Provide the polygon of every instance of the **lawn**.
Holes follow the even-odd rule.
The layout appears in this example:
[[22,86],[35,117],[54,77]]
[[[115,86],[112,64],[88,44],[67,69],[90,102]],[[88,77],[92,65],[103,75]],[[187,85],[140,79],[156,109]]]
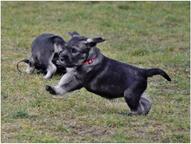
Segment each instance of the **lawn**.
[[[1,142],[26,142],[115,142],[172,142],[176,143],[183,142],[190,142],[190,53],[190,2],[7,2],[3,1],[1,4]],[[103,54],[111,58],[141,67],[159,67],[165,70],[172,78],[172,82],[168,82],[163,78],[159,76],[149,78],[147,92],[153,102],[151,112],[146,116],[128,116],[129,109],[126,104],[123,98],[110,101],[100,97],[83,89],[69,94],[63,99],[53,99],[51,95],[45,91],[45,84],[53,85],[57,83],[62,76],[56,75],[50,80],[44,80],[42,75],[35,74],[31,75],[24,73],[20,74],[16,69],[16,63],[20,60],[30,55],[31,43],[34,37],[44,32],[51,32],[63,36],[65,40],[70,40],[67,32],[76,31],[83,35],[91,37],[96,36],[103,36],[107,41],[99,45]]]

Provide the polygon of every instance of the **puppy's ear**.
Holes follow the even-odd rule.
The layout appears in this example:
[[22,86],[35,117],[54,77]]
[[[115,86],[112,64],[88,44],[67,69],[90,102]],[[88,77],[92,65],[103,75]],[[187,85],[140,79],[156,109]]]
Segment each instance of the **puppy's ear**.
[[80,36],[80,34],[79,33],[74,31],[75,32],[68,32],[68,34],[72,37]]
[[88,38],[86,42],[86,44],[92,47],[93,46],[97,45],[97,44],[105,41],[106,40],[101,37],[96,37],[94,38]]

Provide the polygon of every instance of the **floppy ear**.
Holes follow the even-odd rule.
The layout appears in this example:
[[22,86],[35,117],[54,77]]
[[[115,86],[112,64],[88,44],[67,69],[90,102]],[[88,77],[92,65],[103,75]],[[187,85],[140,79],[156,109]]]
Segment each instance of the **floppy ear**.
[[94,38],[88,38],[86,42],[87,45],[91,46],[91,47],[96,45],[97,44],[105,41],[106,40],[101,37],[96,37]]
[[75,32],[68,32],[68,33],[71,37],[80,36],[80,34],[79,33],[74,31]]

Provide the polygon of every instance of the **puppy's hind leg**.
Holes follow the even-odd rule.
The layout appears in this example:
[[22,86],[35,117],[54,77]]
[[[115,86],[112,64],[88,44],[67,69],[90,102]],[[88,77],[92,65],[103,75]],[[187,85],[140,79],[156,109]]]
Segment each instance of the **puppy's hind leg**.
[[145,99],[141,97],[143,93],[146,88],[146,84],[145,84],[138,82],[139,83],[135,83],[130,86],[130,87],[125,90],[124,95],[125,100],[129,107],[131,111],[129,115],[138,115],[145,114],[144,109],[145,108],[143,108],[145,103]]
[[148,114],[151,108],[152,103],[150,99],[145,95],[145,92],[141,97],[139,103],[139,108],[138,108],[140,112],[141,110],[141,113],[145,115]]
[[52,75],[56,72],[57,68],[56,67],[52,62],[53,61],[50,61],[48,66],[46,76],[45,74],[44,79],[48,79],[52,77]]

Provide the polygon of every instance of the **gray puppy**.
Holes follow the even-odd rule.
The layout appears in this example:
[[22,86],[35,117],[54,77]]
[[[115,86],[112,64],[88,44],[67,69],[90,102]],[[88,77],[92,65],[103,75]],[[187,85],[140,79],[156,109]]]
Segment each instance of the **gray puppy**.
[[28,59],[21,60],[21,61],[17,63],[17,69],[21,72],[19,69],[19,63],[24,62],[28,64],[28,66],[26,70],[27,73],[33,73],[35,69],[39,72],[44,74],[44,78],[47,79],[51,78],[51,77],[55,72],[60,70],[61,68],[63,73],[65,72],[65,70],[64,66],[61,66],[57,64],[58,56],[59,52],[64,49],[64,45],[65,43],[64,39],[60,36],[53,34],[47,33],[43,33],[35,38],[32,43],[32,49],[31,53],[32,53],[31,57]]
[[158,68],[145,69],[136,67],[134,66],[117,61],[104,56],[95,45],[104,41],[104,39],[100,37],[92,38],[87,38],[79,35],[75,33],[72,37],[70,41],[68,41],[66,46],[67,48],[60,53],[59,58],[60,64],[66,66],[68,71],[61,79],[57,86],[46,86],[46,90],[55,95],[63,95],[68,92],[84,87],[89,91],[99,95],[108,99],[112,99],[116,98],[123,97],[130,108],[131,112],[130,114],[139,115],[146,115],[150,111],[151,105],[151,101],[143,94],[147,87],[147,81],[148,77],[155,75],[160,75],[169,81],[171,81],[170,77],[162,70]]

